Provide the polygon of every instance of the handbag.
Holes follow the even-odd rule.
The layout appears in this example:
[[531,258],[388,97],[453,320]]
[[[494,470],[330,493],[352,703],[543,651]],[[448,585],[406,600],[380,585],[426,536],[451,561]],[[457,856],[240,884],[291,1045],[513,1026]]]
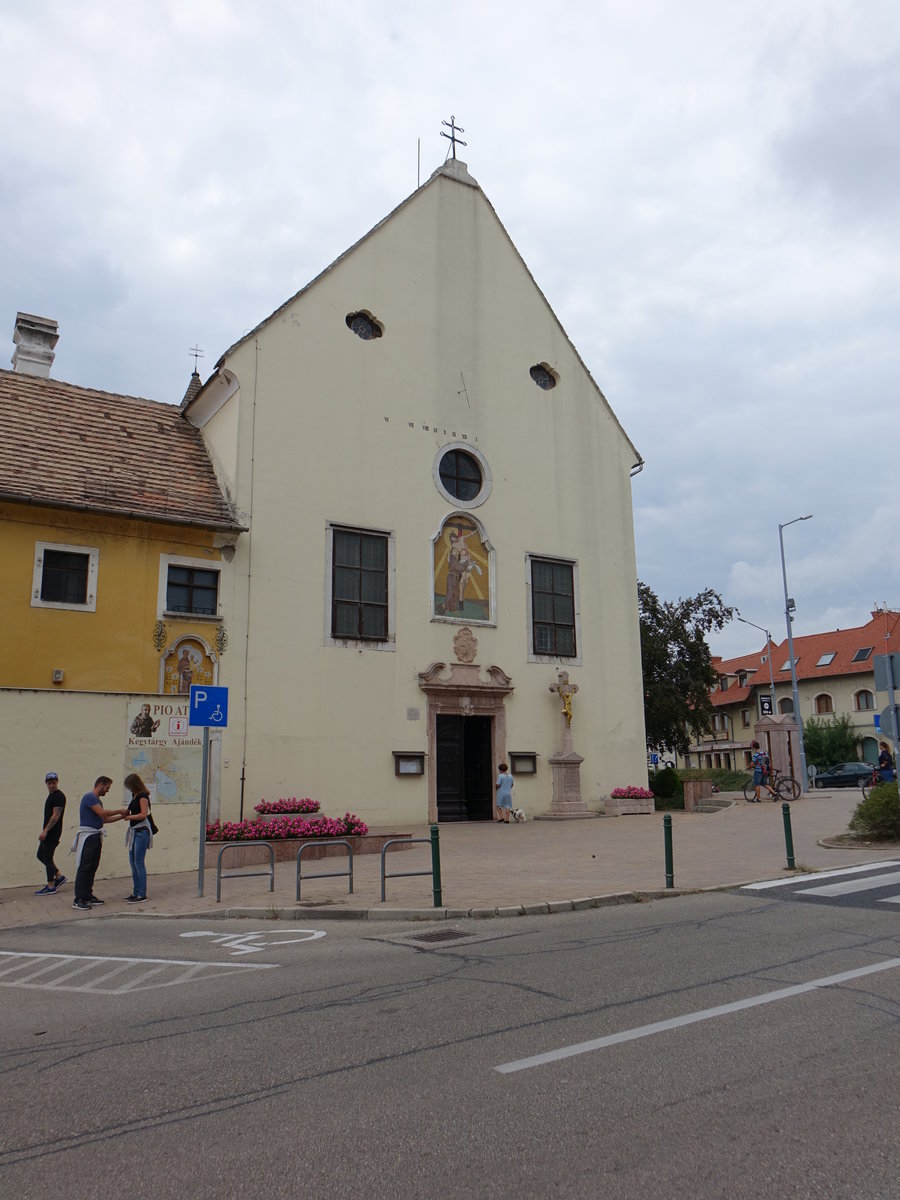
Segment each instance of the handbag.
[[152,812],[148,812],[148,820],[152,835],[155,836],[159,833],[159,829],[152,815]]

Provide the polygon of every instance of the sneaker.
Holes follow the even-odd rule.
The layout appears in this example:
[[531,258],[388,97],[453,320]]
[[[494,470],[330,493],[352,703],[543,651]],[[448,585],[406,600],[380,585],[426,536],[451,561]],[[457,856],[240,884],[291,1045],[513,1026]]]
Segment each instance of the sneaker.
[[73,903],[72,908],[79,911],[91,911],[91,904],[87,901],[75,899]]
[[130,902],[135,900],[137,898],[136,897],[133,893],[123,898],[125,902],[126,901]]
[[89,901],[90,905],[102,905],[106,902],[92,894]]
[[126,898],[127,901],[134,903],[142,903],[147,902],[147,898],[148,897],[144,896],[133,895]]
[[54,886],[57,890],[67,882],[67,877],[64,875],[60,875],[54,882]]
[[56,890],[55,886],[48,884],[35,892],[34,894],[39,896],[55,894]]

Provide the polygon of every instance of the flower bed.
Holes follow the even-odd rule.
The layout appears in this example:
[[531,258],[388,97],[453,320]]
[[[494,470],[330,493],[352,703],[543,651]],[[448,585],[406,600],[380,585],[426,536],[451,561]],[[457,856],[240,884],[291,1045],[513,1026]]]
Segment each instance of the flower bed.
[[623,788],[622,787],[613,789],[610,794],[613,799],[621,799],[654,800],[654,792],[644,788],[630,785]]
[[364,836],[369,832],[366,823],[355,815],[347,813],[343,818],[322,818],[307,820],[300,816],[284,816],[266,820],[250,819],[239,822],[226,822],[216,821],[206,826],[206,842],[226,842],[263,840],[341,838],[349,836]]
[[264,799],[254,806],[254,811],[262,815],[310,814],[319,812],[320,803],[309,798],[300,799],[294,797],[290,798],[282,798],[271,802]]

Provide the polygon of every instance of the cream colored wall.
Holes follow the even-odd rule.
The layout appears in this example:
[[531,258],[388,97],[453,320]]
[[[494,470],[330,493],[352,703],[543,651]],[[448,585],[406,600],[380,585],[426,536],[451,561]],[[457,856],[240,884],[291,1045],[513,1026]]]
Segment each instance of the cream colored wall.
[[[435,457],[446,443],[465,440],[485,454],[493,476],[492,496],[474,512],[496,550],[497,627],[474,627],[481,665],[497,664],[512,677],[515,692],[506,702],[509,749],[539,752],[539,775],[517,781],[517,798],[534,812],[550,806],[549,758],[558,748],[558,701],[548,693],[558,666],[527,661],[526,554],[577,559],[581,606],[581,665],[563,664],[579,687],[572,730],[575,749],[584,756],[582,794],[596,806],[612,787],[646,780],[629,470],[637,457],[478,191],[440,178],[229,357],[226,365],[241,380],[241,390],[209,424],[206,435],[216,442],[239,406],[237,503],[252,515],[252,534],[238,543],[230,602],[233,637],[221,678],[232,683],[230,727],[225,738],[224,803],[236,811],[244,737],[243,668],[235,648],[250,620],[246,651],[247,809],[262,795],[314,795],[330,815],[350,809],[374,824],[421,821],[427,816],[425,779],[395,779],[391,750],[426,750],[426,700],[416,676],[434,661],[450,661],[457,626],[430,620],[431,539],[452,509],[431,480]],[[324,602],[326,527],[329,521],[393,532],[396,540],[396,650],[326,646]],[[344,316],[362,308],[384,323],[384,337],[364,343],[346,328]],[[549,393],[532,383],[529,367],[547,361],[561,377]]]
[[[4,832],[0,848],[0,877],[3,887],[44,884],[44,869],[35,857],[47,791],[43,781],[47,771],[56,770],[67,799],[62,838],[55,859],[59,870],[74,879],[74,856],[68,854],[78,822],[78,803],[101,773],[115,780],[105,806],[118,808],[128,800],[122,787],[127,705],[132,696],[101,693],[0,689],[0,727],[3,731],[3,786],[0,790],[0,822]],[[152,874],[194,870],[198,864],[199,810],[198,804],[173,804],[157,799],[153,811],[161,830],[146,861],[152,882]],[[117,822],[108,826],[98,878],[130,877],[123,824]]]
[[[0,574],[0,623],[3,651],[0,657],[0,686],[83,691],[111,690],[158,691],[160,656],[150,638],[156,620],[161,555],[168,554],[219,562],[219,552],[212,547],[213,534],[200,530],[20,505],[4,504],[0,506],[0,543],[4,568]],[[31,598],[36,542],[48,542],[97,548],[99,552],[95,611],[74,611],[31,606]],[[210,643],[215,631],[209,622],[168,619],[170,641],[193,632]],[[63,684],[52,685],[52,670],[64,670]]]

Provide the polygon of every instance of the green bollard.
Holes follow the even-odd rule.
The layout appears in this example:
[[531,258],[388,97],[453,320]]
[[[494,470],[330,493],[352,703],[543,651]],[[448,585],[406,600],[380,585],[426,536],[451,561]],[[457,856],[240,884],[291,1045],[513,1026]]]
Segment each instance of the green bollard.
[[670,814],[665,814],[663,822],[664,832],[665,860],[665,868],[666,888],[674,888],[673,846],[672,839],[672,819]]
[[787,869],[794,869],[795,865],[794,849],[793,845],[791,823],[791,813],[790,806],[786,801],[782,805],[782,811],[787,863]]
[[435,908],[442,907],[442,890],[440,860],[439,831],[437,824],[431,824],[430,829],[433,884],[433,904]]

